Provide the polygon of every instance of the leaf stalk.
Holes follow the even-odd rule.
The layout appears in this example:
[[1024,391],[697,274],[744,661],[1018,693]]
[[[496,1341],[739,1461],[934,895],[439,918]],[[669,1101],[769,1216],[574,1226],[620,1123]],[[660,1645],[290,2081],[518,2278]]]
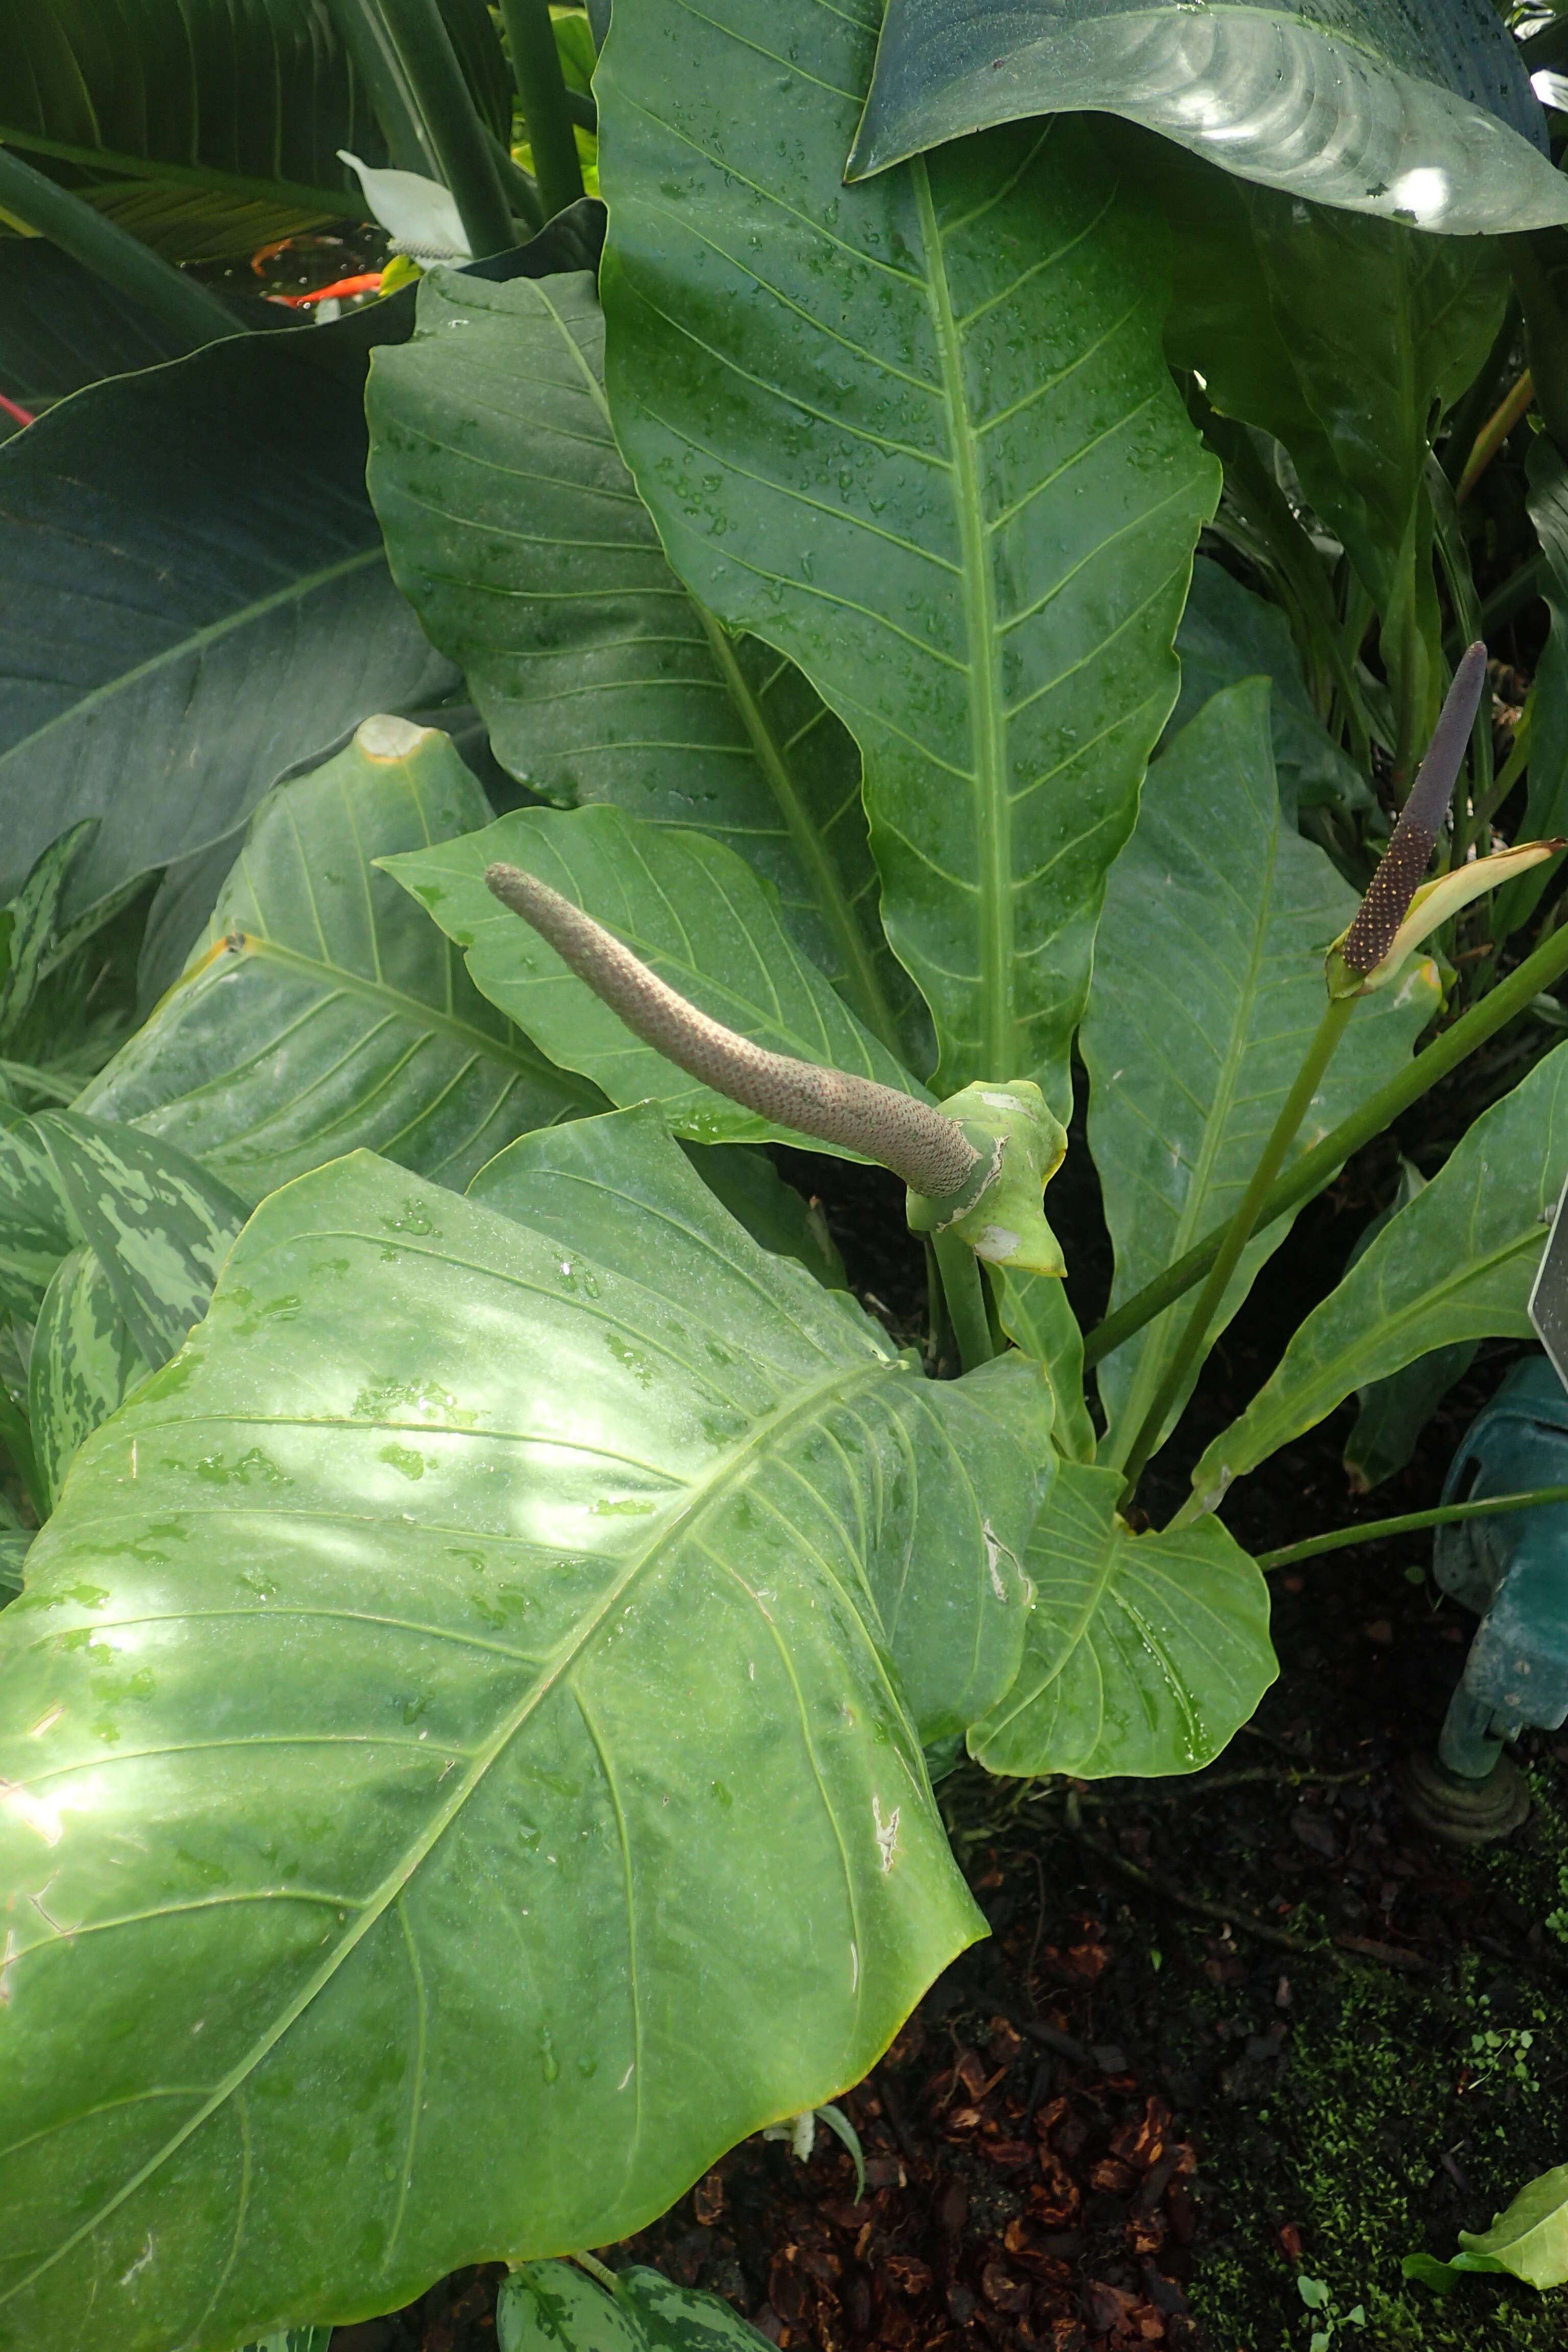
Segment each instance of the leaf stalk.
[[380,11],[458,209],[473,257],[479,259],[512,247],[517,241],[498,165],[435,0],[378,0]]
[[[1266,1200],[1258,1223],[1266,1225],[1291,1211],[1321,1189],[1363,1146],[1379,1134],[1568,971],[1568,925],[1558,929],[1486,996],[1275,1181]],[[1227,1228],[1219,1225],[1085,1337],[1084,1368],[1091,1369],[1193,1287],[1213,1264]]]
[[1341,1549],[1444,1525],[1526,1508],[1568,1502],[1568,1486],[1555,1486],[1473,1501],[1450,1504],[1339,1528],[1257,1556],[1257,1566],[1269,1572]]
[[1237,1265],[1263,1213],[1271,1189],[1356,1006],[1358,997],[1349,995],[1331,998],[1240,1202],[1224,1234],[1206,1278],[1129,1454],[1121,1507],[1124,1510],[1134,1495],[1142,1472],[1161,1441],[1164,1422],[1200,1349]]
[[583,196],[584,191],[563,73],[547,0],[500,0],[517,90],[527,127],[534,171],[547,218],[552,216]]
[[994,1342],[980,1264],[971,1248],[957,1234],[949,1229],[932,1236],[944,1298],[962,1370],[967,1372],[991,1360],[997,1351]]
[[0,208],[59,247],[94,274],[144,308],[183,348],[190,352],[244,331],[240,320],[224,301],[114,223],[5,147],[0,146]]

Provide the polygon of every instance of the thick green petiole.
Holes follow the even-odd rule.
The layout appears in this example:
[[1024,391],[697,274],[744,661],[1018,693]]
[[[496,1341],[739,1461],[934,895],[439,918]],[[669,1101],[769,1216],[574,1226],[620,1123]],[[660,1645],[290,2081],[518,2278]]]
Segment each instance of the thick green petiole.
[[1459,1521],[1568,1501],[1568,1486],[1557,1486],[1479,1500],[1447,1505],[1331,1530],[1319,1536],[1257,1556],[1258,1567],[1271,1571],[1341,1549]]
[[1271,1189],[1359,1000],[1353,995],[1331,998],[1244,1194],[1226,1230],[1207,1276],[1128,1455],[1122,1507],[1131,1500],[1145,1465],[1159,1445],[1165,1420],[1200,1349],[1242,1253],[1263,1215]]
[[379,0],[380,11],[458,210],[473,256],[479,259],[510,248],[518,242],[500,172],[436,0]]
[[[1316,1194],[1353,1155],[1528,1006],[1568,970],[1568,928],[1561,928],[1458,1021],[1273,1183],[1258,1223],[1265,1226]],[[1213,1264],[1228,1228],[1219,1226],[1085,1337],[1085,1370],[1099,1363],[1194,1286]]]
[[933,1235],[933,1245],[948,1313],[963,1371],[969,1371],[991,1360],[995,1352],[980,1264],[970,1246],[951,1230]]
[[40,235],[156,317],[168,333],[190,351],[244,331],[242,322],[224,301],[112,221],[5,148],[0,148],[0,208]]
[[563,70],[547,0],[500,0],[517,88],[527,126],[533,167],[547,218],[564,209],[584,193]]

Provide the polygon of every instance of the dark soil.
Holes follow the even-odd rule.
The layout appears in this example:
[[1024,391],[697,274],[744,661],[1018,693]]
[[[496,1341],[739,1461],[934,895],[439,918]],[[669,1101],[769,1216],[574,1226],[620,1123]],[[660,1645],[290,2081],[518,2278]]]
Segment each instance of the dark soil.
[[[1419,1833],[1404,1815],[1394,1776],[1409,1750],[1433,1745],[1473,1622],[1429,1586],[1429,1538],[1342,1552],[1273,1579],[1280,1677],[1251,1725],[1209,1770],[1182,1782],[1003,1783],[963,1765],[939,1791],[958,1853],[994,1932],[936,1984],[879,2067],[840,2102],[865,2147],[867,2191],[858,2201],[851,2158],[826,2130],[803,2165],[782,2142],[746,2142],[651,2229],[601,2258],[655,2264],[677,2281],[723,2294],[780,2347],[914,2347],[916,2352],[1289,2352],[1331,2325],[1336,2352],[1542,2352],[1568,2342],[1568,2298],[1477,2278],[1444,2303],[1400,2277],[1405,2252],[1453,2253],[1458,2229],[1482,2230],[1527,2179],[1568,2156],[1561,2126],[1568,2073],[1568,1736],[1525,1742],[1536,1802],[1531,1821],[1500,1845],[1459,1852]],[[1391,1149],[1311,1207],[1213,1359],[1182,1435],[1146,1496],[1159,1518],[1185,1493],[1187,1461],[1260,1382],[1294,1321],[1331,1286],[1393,1171]],[[1226,1523],[1257,1549],[1325,1528],[1431,1503],[1457,1440],[1517,1349],[1489,1349],[1440,1412],[1410,1469],[1357,1506],[1339,1459],[1351,1416],[1340,1414],[1228,1499]],[[859,1294],[906,1343],[923,1330],[923,1272],[885,1177],[828,1160],[785,1155],[793,1180],[820,1192]],[[459,2274],[397,2318],[337,2333],[333,2352],[469,2352],[492,2341],[497,2271]],[[1086,1154],[1076,1152],[1052,1195],[1086,1322],[1099,1312],[1107,1265]],[[1437,1097],[1406,1150],[1437,1135],[1445,1114]],[[1309,2313],[1300,2280],[1323,2282],[1329,2305]]]

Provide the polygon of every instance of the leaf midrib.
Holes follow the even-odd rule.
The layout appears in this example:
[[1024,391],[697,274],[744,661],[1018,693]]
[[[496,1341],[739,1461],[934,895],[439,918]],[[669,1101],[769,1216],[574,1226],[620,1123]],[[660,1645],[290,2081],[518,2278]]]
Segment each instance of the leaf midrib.
[[[804,803],[784,752],[743,676],[729,636],[714,614],[677,579],[675,585],[687,596],[785,825],[790,839],[816,890],[820,912],[846,969],[847,993],[859,1014],[890,1053],[901,1060],[897,1027],[863,932],[847,900],[838,871]],[[612,448],[616,446],[607,395],[567,319],[542,286],[538,294],[605,426]]]
[[386,564],[385,548],[379,539],[374,545],[309,573],[296,575],[269,594],[250,600],[220,619],[182,635],[177,641],[79,696],[47,722],[19,738],[0,753],[0,779],[15,755],[33,756],[53,733],[81,719],[141,682],[253,625],[281,607],[300,603],[321,589],[358,572]]
[[628,1590],[752,1471],[764,1450],[829,1402],[841,1402],[886,1377],[909,1373],[899,1358],[881,1358],[852,1371],[840,1365],[783,1408],[757,1422],[713,1468],[706,1479],[608,1587],[584,1623],[578,1627],[476,1757],[470,1769],[401,1860],[365,1901],[361,1916],[265,2032],[223,2078],[192,2116],[57,2248],[0,2295],[0,2308],[26,2291],[100,2226],[146,2183],[241,2087],[321,1994],[374,1927],[391,1910],[492,1767],[544,1701],[582,1660],[599,1630]]
[[926,162],[921,156],[909,165],[927,261],[927,286],[940,362],[952,457],[952,481],[960,549],[970,698],[973,803],[977,837],[979,971],[982,996],[980,1048],[982,1074],[1000,1082],[1011,1076],[1016,1054],[1012,981],[1015,946],[1015,908],[1012,887],[1012,814],[1006,773],[1006,719],[1001,687],[994,576],[989,560],[977,448],[964,390],[962,340],[947,278],[944,250]]
[[564,1091],[574,1094],[587,1110],[604,1109],[605,1098],[582,1074],[552,1064],[541,1053],[529,1049],[525,1034],[509,1022],[514,1042],[508,1042],[462,1021],[458,1016],[406,995],[385,983],[318,960],[257,932],[237,929],[217,940],[175,986],[180,989],[193,988],[227,956],[246,956],[261,962],[271,962],[321,985],[324,992],[355,997],[427,1032],[440,1034],[486,1059],[511,1066],[521,1075],[559,1082]]

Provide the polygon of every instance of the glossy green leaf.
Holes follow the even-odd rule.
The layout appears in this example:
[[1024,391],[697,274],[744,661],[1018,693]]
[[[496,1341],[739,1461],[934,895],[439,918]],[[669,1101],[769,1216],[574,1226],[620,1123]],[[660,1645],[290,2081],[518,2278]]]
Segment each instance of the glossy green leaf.
[[778,887],[791,927],[865,1022],[890,1045],[911,1020],[911,987],[882,938],[854,741],[790,663],[758,640],[733,637],[679,585],[614,441],[602,383],[604,321],[591,274],[491,286],[438,269],[422,282],[416,337],[373,365],[367,404],[373,438],[369,481],[396,578],[436,644],[461,666],[500,761],[532,788],[563,805],[605,801],[665,824],[697,825],[730,845]]
[[889,0],[874,81],[849,170],[866,173],[979,127],[1053,110],[1087,109],[1121,113],[1223,164],[1227,171],[1304,196],[1450,233],[1521,229],[1568,219],[1568,193],[1552,169],[1543,119],[1515,43],[1486,0],[1281,0],[1267,10],[1240,0],[979,0],[958,9],[948,0]]
[[25,1525],[20,1514],[4,1495],[0,1493],[0,1608],[4,1608],[22,1588],[25,1559],[33,1540],[35,1531]]
[[85,816],[102,822],[72,875],[69,912],[232,831],[279,776],[330,750],[367,712],[433,701],[452,679],[393,584],[363,479],[367,442],[361,401],[367,340],[407,330],[412,302],[299,332],[236,337],[165,368],[90,387],[0,448],[0,895],[15,890],[45,844]]
[[29,1359],[28,1412],[34,1454],[43,1490],[40,1499],[51,1511],[58,1499],[66,1472],[87,1437],[112,1413],[152,1368],[132,1336],[105,1267],[91,1248],[79,1247],[62,1260],[45,1294],[35,1328]]
[[[1546,562],[1542,586],[1551,616],[1550,631],[1536,669],[1526,804],[1514,834],[1521,842],[1556,837],[1568,831],[1568,469],[1549,435],[1537,436],[1527,457],[1530,513]],[[1495,900],[1493,936],[1500,940],[1527,922],[1560,867],[1550,862],[1506,883]]]
[[1284,824],[1291,828],[1300,810],[1327,805],[1347,813],[1370,812],[1375,803],[1366,780],[1329,733],[1309,698],[1286,615],[1279,607],[1253,593],[1210,558],[1199,556],[1194,563],[1192,588],[1175,642],[1183,670],[1180,694],[1166,731],[1167,742],[1194,718],[1214,695],[1250,677],[1268,677],[1271,686],[1269,718],[1273,756]]
[[[879,1547],[867,1575],[904,1693],[924,1743],[963,1733],[1011,1678],[1022,1652],[1027,1591],[1020,1559],[1037,1508],[1053,1478],[1051,1391],[1037,1367],[1011,1354],[957,1382],[919,1383],[900,1448],[919,1491],[923,1573],[912,1554]],[[555,1236],[561,1246],[562,1281],[574,1286],[574,1237],[605,1186],[605,1121],[584,1122],[581,1136],[524,1137],[479,1172],[469,1197]],[[671,1161],[667,1203],[689,1229],[684,1250],[713,1328],[753,1336],[757,1316],[750,1251],[726,1280],[717,1247],[731,1247],[731,1223],[717,1201],[677,1181]],[[647,1219],[622,1218],[613,1225],[601,1212],[591,1244],[593,1267],[643,1283],[647,1280]],[[641,1145],[657,1161],[668,1157],[663,1121],[649,1104],[614,1124],[613,1149],[623,1159]],[[857,1329],[876,1328],[844,1293],[828,1296]],[[673,1276],[683,1249],[667,1229],[656,1241]],[[640,1197],[647,1180],[623,1178]],[[794,1283],[796,1270],[785,1263],[778,1276]]]
[[[337,150],[346,146],[377,162],[385,147],[363,88],[352,69],[331,10],[310,0],[253,0],[238,9],[217,0],[144,0],[133,10],[105,10],[97,0],[0,0],[0,140],[24,149],[109,169],[165,171],[170,185],[213,183],[261,199],[285,191],[298,199],[322,198],[328,214],[355,210]],[[478,100],[500,132],[508,129],[510,89],[500,50],[481,0],[440,0],[441,8]]]
[[647,2222],[739,2137],[858,2081],[934,1975],[984,1927],[948,1851],[872,1591],[924,1614],[950,1698],[1022,1613],[1007,1554],[1034,1513],[1043,1389],[1016,1357],[977,1382],[927,1383],[858,1309],[744,1237],[644,1110],[533,1135],[506,1155],[507,1216],[356,1154],[273,1194],[243,1232],[199,1331],[85,1447],[0,1629],[0,1880],[13,1906],[0,2023],[0,2346],[12,2352],[92,2331],[125,2352],[240,2341],[283,2324],[345,2322],[400,2305],[459,2263],[612,2241]]
[[[1358,1392],[1359,1410],[1342,1456],[1352,1491],[1366,1493],[1405,1466],[1438,1404],[1468,1369],[1478,1350],[1476,1342],[1461,1342],[1416,1359],[1388,1378],[1363,1386]],[[1413,1162],[1401,1159],[1395,1198],[1363,1231],[1346,1265],[1349,1271],[1394,1215],[1425,1189],[1426,1180]]]
[[332,2330],[326,2328],[301,2328],[282,2327],[273,2330],[255,2344],[245,2347],[243,2352],[329,2352]]
[[1026,1555],[1035,1590],[1024,1664],[1011,1691],[969,1735],[970,1750],[990,1771],[1025,1776],[1058,1771],[1089,1779],[1123,1775],[1152,1777],[1197,1770],[1212,1761],[1251,1715],[1279,1671],[1268,1636],[1269,1601],[1266,1581],[1255,1563],[1214,1518],[1178,1531],[1133,1535],[1115,1512],[1122,1483],[1120,1472],[1064,1462]]
[[43,237],[0,238],[0,391],[34,413],[91,382],[178,358],[189,345],[174,343],[160,320]]
[[204,1162],[248,1203],[325,1160],[363,1145],[458,1188],[500,1148],[522,1130],[603,1105],[594,1088],[553,1067],[474,988],[455,949],[374,861],[487,825],[490,814],[482,793],[444,735],[378,718],[335,760],[278,788],[260,808],[184,979],[78,1101],[92,1118],[134,1124]]
[[95,824],[89,819],[65,831],[43,851],[5,913],[4,964],[0,968],[0,1046],[15,1037],[36,999],[59,927],[59,911],[72,866],[93,835]]
[[655,2270],[635,2265],[616,2272],[613,2294],[569,2263],[549,2262],[521,2266],[502,2284],[495,2319],[500,2352],[759,2352],[767,2340],[719,2295],[679,2286]]
[[[1133,838],[1112,871],[1098,946],[1093,992],[1079,1041],[1091,1084],[1089,1133],[1116,1255],[1111,1307],[1131,1297],[1236,1209],[1326,1008],[1323,952],[1353,916],[1357,898],[1317,845],[1300,837],[1283,819],[1271,760],[1268,683],[1255,678],[1215,696],[1151,768]],[[1396,1072],[1438,1006],[1436,973],[1422,958],[1394,988],[1360,1006],[1293,1144],[1292,1157],[1309,1149]],[[1181,1299],[1101,1362],[1098,1383],[1110,1425],[1099,1452],[1107,1462],[1121,1463],[1163,1381],[1191,1307]],[[1259,1270],[1290,1229],[1281,1218],[1251,1241],[1209,1330],[1211,1345],[1242,1303]],[[1196,1363],[1166,1425],[1173,1423],[1201,1367]]]
[[1218,488],[1171,383],[1159,345],[1167,280],[1160,226],[1104,166],[1091,134],[1070,122],[973,142],[847,190],[841,170],[874,49],[874,10],[816,0],[720,0],[705,11],[627,10],[616,19],[595,79],[610,230],[602,280],[609,328],[605,369],[617,437],[680,577],[731,625],[757,632],[795,659],[858,740],[887,936],[931,1003],[941,1048],[937,1090],[1029,1076],[1064,1109],[1068,1045],[1084,1002],[1104,873],[1131,824],[1142,767],[1177,690],[1173,641],[1198,528]]
[[[1411,514],[1423,492],[1434,410],[1449,406],[1479,370],[1500,325],[1510,283],[1502,254],[1493,239],[1422,236],[1395,223],[1375,223],[1318,208],[1308,210],[1265,192],[1247,192],[1247,210],[1274,321],[1288,352],[1301,396],[1321,427],[1331,464],[1325,464],[1313,442],[1292,450],[1306,494],[1343,540],[1363,577],[1386,608],[1394,593],[1393,572]],[[1248,418],[1269,426],[1267,415]]]
[[1526,1306],[1547,1230],[1542,1216],[1554,1207],[1568,1172],[1568,1052],[1560,1046],[1543,1057],[1520,1084],[1469,1128],[1436,1177],[1390,1222],[1344,1278],[1297,1329],[1277,1370],[1243,1414],[1211,1444],[1193,1474],[1194,1493],[1187,1511],[1214,1508],[1230,1483],[1318,1422],[1356,1388],[1390,1375],[1436,1347],[1489,1337],[1532,1338]]
[[1058,1449],[1074,1462],[1093,1463],[1096,1452],[1096,1435],[1084,1394],[1083,1335],[1068,1301],[1064,1282],[1059,1278],[1004,1269],[998,1286],[1000,1320],[1005,1332],[1024,1352],[1045,1366],[1055,1401],[1053,1436]]
[[829,1288],[848,1289],[842,1260],[818,1202],[809,1201],[780,1174],[764,1150],[741,1145],[689,1146],[685,1147],[697,1172],[726,1209],[763,1248],[796,1260]]
[[[1343,544],[1384,621],[1385,666],[1406,705],[1401,722],[1413,745],[1435,719],[1444,680],[1437,676],[1442,625],[1432,572],[1433,511],[1426,478],[1434,423],[1481,368],[1500,323],[1508,285],[1503,252],[1495,239],[1426,236],[1400,225],[1327,209],[1237,182],[1165,142],[1128,132],[1114,142],[1123,169],[1138,173],[1173,226],[1176,276],[1164,338],[1172,362],[1198,373],[1214,410],[1267,430],[1284,444],[1306,500]],[[1316,573],[1319,559],[1304,545],[1300,554]]]
[[214,1283],[245,1218],[245,1206],[231,1192],[186,1154],[128,1128],[111,1128],[75,1112],[43,1114],[35,1123],[58,1171],[73,1221],[100,1261],[137,1348],[154,1369],[168,1360],[205,1312]]
[[485,830],[383,862],[466,953],[468,972],[480,992],[515,1021],[552,1061],[589,1079],[615,1103],[659,1099],[675,1130],[697,1142],[801,1140],[689,1077],[637,1038],[530,927],[496,900],[483,880],[489,865],[504,861],[534,874],[604,923],[668,983],[710,1016],[773,1050],[865,1075],[910,1094],[924,1090],[861,1024],[783,925],[776,897],[731,848],[692,828],[668,829],[602,804],[567,813],[531,809],[513,812]]
[[1485,2232],[1458,2231],[1460,2245],[1472,2259],[1483,2260],[1531,2285],[1543,2290],[1568,2285],[1568,2164],[1546,2171],[1525,2186]]
[[0,1108],[0,1313],[33,1317],[56,1268],[77,1239],[53,1163],[30,1120],[8,1118]]

